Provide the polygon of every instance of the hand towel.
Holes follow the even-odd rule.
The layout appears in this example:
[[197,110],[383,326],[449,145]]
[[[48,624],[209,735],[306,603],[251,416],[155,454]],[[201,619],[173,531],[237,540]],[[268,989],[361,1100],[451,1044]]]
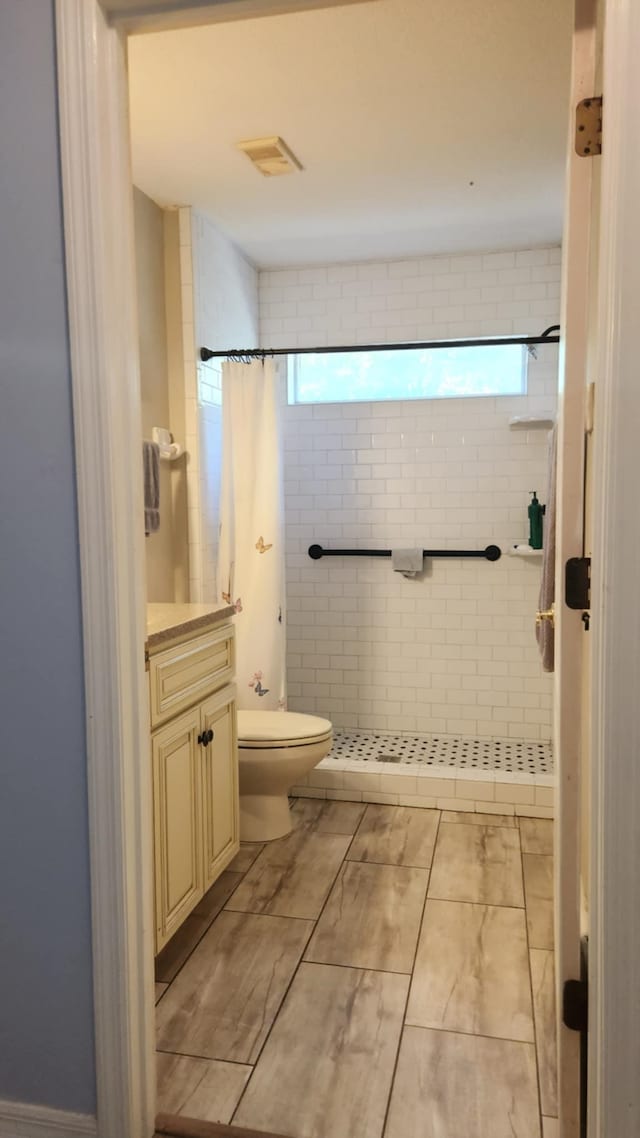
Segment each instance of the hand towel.
[[160,525],[160,472],[159,468],[160,458],[160,449],[157,443],[143,441],[144,511],[145,536],[156,532]]
[[413,578],[423,570],[423,553],[422,549],[396,549],[392,551],[392,567],[395,572],[400,572],[405,578]]
[[[543,556],[542,573],[539,597],[539,611],[547,611],[555,601],[556,523],[556,475],[557,453],[557,426],[554,426],[549,436],[548,461],[549,466],[547,500],[543,523]],[[554,626],[546,620],[536,627],[536,637],[541,655],[543,671],[554,672]]]

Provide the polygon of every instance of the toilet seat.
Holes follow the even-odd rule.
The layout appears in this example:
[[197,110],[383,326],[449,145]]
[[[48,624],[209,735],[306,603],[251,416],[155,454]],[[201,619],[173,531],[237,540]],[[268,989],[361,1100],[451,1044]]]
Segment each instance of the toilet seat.
[[330,721],[320,717],[295,712],[239,710],[237,714],[238,724],[238,740],[240,748],[269,749],[306,746],[328,740],[332,735],[332,725]]

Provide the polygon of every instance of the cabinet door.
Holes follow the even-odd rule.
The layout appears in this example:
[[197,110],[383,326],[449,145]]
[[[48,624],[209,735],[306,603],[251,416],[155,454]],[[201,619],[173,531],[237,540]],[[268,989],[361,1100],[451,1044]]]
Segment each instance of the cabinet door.
[[204,863],[205,889],[209,887],[233,857],[239,846],[238,757],[235,697],[235,687],[229,686],[206,701],[201,706],[203,732],[213,732],[212,740],[202,750],[204,810]]
[[195,707],[152,735],[154,810],[155,889],[156,911],[156,952],[160,949],[177,929],[203,894],[202,839],[202,803],[201,766],[203,749],[198,742],[201,726],[200,707]]

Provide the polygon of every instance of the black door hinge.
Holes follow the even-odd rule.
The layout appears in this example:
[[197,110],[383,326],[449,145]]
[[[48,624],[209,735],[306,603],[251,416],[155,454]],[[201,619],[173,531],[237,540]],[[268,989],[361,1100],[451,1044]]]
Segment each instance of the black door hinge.
[[587,557],[575,557],[568,560],[565,567],[565,602],[568,607],[575,610],[588,610],[590,606],[590,575],[591,559]]
[[562,1020],[565,1026],[571,1030],[579,1032],[586,1032],[588,1027],[588,988],[586,979],[579,980],[567,980],[564,985],[563,992]]
[[580,1034],[580,1138],[587,1138],[588,1067],[588,975],[588,938],[583,936],[580,943],[580,980],[571,979],[564,983],[562,993],[562,1022],[567,1028]]

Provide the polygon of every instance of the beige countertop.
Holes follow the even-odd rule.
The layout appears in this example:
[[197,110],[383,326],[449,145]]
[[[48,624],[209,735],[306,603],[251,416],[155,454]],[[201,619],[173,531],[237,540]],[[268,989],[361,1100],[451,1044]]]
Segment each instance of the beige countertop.
[[215,605],[203,603],[152,603],[147,605],[146,614],[146,642],[145,646],[147,651],[157,650],[178,638],[202,633],[229,619],[234,613],[234,607],[230,605]]

